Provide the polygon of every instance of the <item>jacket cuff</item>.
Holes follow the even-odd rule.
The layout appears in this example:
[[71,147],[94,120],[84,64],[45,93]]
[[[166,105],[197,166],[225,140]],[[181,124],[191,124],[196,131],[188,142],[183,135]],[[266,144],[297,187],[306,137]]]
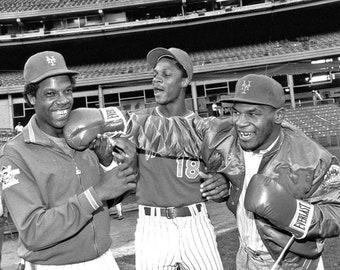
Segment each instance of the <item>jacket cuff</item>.
[[84,191],[82,195],[84,195],[84,199],[83,201],[86,209],[90,211],[91,213],[99,208],[103,206],[103,205],[102,201],[101,201],[93,188],[94,187],[91,187]]

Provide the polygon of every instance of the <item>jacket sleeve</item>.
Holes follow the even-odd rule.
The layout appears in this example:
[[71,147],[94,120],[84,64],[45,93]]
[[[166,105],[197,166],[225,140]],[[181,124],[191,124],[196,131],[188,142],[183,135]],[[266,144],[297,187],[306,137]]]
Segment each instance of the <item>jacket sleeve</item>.
[[3,155],[0,159],[1,172],[0,177],[2,184],[5,201],[17,229],[20,234],[20,238],[23,243],[28,249],[36,251],[52,246],[74,235],[81,230],[92,217],[92,213],[98,208],[102,206],[102,202],[100,201],[92,187],[79,194],[69,198],[68,202],[57,206],[51,206],[44,200],[38,185],[24,161],[17,156],[13,156]]
[[338,161],[333,157],[333,161],[330,167],[324,175],[320,177],[319,181],[321,182],[317,189],[312,196],[309,201],[311,203],[315,205],[314,213],[311,225],[306,238],[327,238],[332,237],[339,236],[340,232],[340,167]]

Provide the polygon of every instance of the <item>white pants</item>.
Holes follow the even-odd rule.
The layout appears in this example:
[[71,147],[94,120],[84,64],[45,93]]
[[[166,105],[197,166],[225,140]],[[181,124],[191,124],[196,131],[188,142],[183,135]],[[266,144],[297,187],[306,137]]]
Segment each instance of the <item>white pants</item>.
[[108,251],[99,257],[90,261],[79,263],[64,265],[43,265],[33,264],[29,262],[25,261],[25,270],[98,270],[119,270],[119,268],[110,250],[108,250]]
[[135,238],[136,260],[136,270],[170,270],[174,269],[195,270],[223,270],[222,262],[217,247],[216,237],[213,226],[207,214],[206,206],[203,202],[200,213],[195,206],[188,206],[192,216],[182,217],[178,217],[171,219],[160,215],[160,208],[156,207],[150,207],[152,210],[150,215],[145,215],[144,206],[139,205],[139,219],[138,217]]

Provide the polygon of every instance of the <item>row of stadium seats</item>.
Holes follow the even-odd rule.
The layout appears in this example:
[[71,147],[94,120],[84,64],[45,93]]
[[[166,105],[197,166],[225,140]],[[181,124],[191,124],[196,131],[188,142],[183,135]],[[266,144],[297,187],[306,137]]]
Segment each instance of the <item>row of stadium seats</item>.
[[0,146],[6,142],[15,135],[15,131],[10,129],[0,129]]
[[59,8],[81,6],[110,3],[116,3],[137,2],[141,2],[138,0],[0,0],[0,11],[4,13],[13,12],[19,12],[39,10],[45,10]]
[[[136,3],[134,4],[139,4],[143,1],[137,0],[0,0],[0,11],[4,13],[16,12],[20,12],[40,10],[46,10],[58,8],[62,8],[82,6],[93,5],[114,4],[120,5],[127,3],[131,4]],[[240,3],[237,1],[230,1],[229,5],[235,4],[237,5]],[[263,4],[267,2],[266,0],[263,0]],[[253,1],[254,3],[258,3],[258,1]],[[244,5],[248,5],[248,3],[244,3]],[[163,2],[160,0],[158,0],[158,2]],[[249,4],[252,4],[251,0]]]
[[[309,37],[308,46],[304,45],[306,41],[291,41],[285,40],[252,45],[205,51],[194,52],[189,54],[193,58],[194,66],[200,66],[218,63],[228,63],[237,61],[259,59],[271,56],[272,57],[297,53],[301,56],[302,52],[308,52],[321,50],[327,48],[331,48],[335,46],[340,47],[340,32],[335,32],[322,35],[313,36]],[[151,69],[146,62],[145,59],[138,59],[136,60],[93,64],[71,67],[80,73],[79,79],[86,78],[94,78],[119,75],[146,73],[151,72]],[[23,85],[23,80],[21,71],[0,71],[0,86]]]
[[303,131],[309,136],[317,141],[325,147],[340,147],[340,108],[335,104],[327,104],[325,105],[302,107],[298,107],[294,109],[288,109],[286,112],[286,117],[287,121],[294,125],[298,127]]

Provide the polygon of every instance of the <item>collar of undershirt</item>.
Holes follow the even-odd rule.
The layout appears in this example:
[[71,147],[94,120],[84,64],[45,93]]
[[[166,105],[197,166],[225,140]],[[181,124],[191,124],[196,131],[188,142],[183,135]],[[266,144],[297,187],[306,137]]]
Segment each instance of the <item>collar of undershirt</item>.
[[[178,117],[182,117],[187,118],[191,116],[193,116],[191,115],[195,113],[194,112],[189,110],[184,114],[182,115],[175,115]],[[163,117],[168,118],[168,117],[161,112],[159,108],[160,107],[156,107],[156,111],[158,115]]]
[[255,153],[261,155],[263,155],[269,152],[274,146],[277,142],[279,138],[279,136],[277,136],[277,137],[273,143],[265,149],[263,150],[261,150],[257,152],[250,151],[246,151],[242,149],[244,153],[245,152],[250,152]]

